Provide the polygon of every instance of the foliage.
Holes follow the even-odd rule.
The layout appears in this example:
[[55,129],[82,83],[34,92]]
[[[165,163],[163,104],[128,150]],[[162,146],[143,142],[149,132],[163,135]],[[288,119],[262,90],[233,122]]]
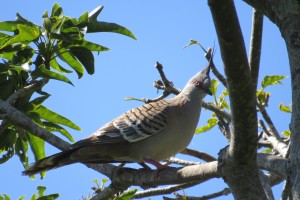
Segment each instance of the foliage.
[[[45,195],[44,193],[46,189],[47,188],[43,186],[39,186],[37,187],[38,193],[39,194],[34,194],[32,195],[30,200],[54,200],[58,198],[59,196],[59,194],[55,194]],[[7,194],[4,194],[0,195],[0,200],[9,200],[11,199]],[[18,200],[24,200],[25,198],[24,194],[23,196],[19,197]]]
[[[36,84],[40,81],[47,83],[51,79],[61,81],[73,85],[71,81],[66,75],[73,72],[77,72],[78,78],[82,77],[85,71],[89,74],[93,74],[95,71],[93,51],[99,53],[110,49],[108,48],[84,39],[88,33],[103,32],[115,32],[135,39],[135,36],[126,28],[117,24],[98,21],[97,18],[104,7],[98,7],[91,13],[86,12],[77,18],[73,18],[68,16],[64,16],[63,9],[56,3],[49,14],[47,10],[42,16],[43,20],[43,25],[38,25],[26,19],[17,13],[17,18],[13,21],[4,21],[0,22],[0,57],[4,60],[0,65],[0,99],[6,100],[10,97],[23,88]],[[81,131],[80,127],[70,120],[51,110],[43,105],[44,101],[50,97],[50,94],[42,90],[42,85],[36,92],[33,90],[26,93],[17,99],[14,103],[15,108],[23,112],[37,124],[42,127],[51,132],[58,132],[73,143],[73,139],[65,127]],[[44,142],[43,140],[33,135],[28,131],[19,128],[2,119],[0,122],[5,128],[0,134],[0,163],[3,163],[10,159],[13,155],[17,155],[26,169],[28,166],[28,147],[30,147],[35,157],[35,161],[45,157]],[[63,64],[70,67],[67,69]]]

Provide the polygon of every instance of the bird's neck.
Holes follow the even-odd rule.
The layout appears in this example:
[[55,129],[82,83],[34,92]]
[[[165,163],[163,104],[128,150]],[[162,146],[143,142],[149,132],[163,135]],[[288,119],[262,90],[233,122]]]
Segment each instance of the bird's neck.
[[196,104],[196,107],[201,107],[202,101],[205,96],[206,96],[205,93],[199,93],[199,91],[195,90],[192,88],[185,88],[174,98],[178,98],[176,99],[182,103],[179,104],[190,104],[188,105]]

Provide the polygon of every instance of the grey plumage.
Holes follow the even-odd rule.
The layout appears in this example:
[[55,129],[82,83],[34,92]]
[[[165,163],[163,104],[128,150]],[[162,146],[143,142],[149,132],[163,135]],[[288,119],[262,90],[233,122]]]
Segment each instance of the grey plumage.
[[73,144],[70,149],[39,160],[23,172],[24,175],[31,175],[77,162],[88,163],[136,162],[140,163],[147,162],[154,164],[160,160],[168,158],[181,151],[189,144],[192,138],[197,124],[199,120],[202,100],[207,94],[211,94],[209,90],[211,85],[209,74],[210,67],[209,65],[190,79],[180,94],[172,98],[146,104],[128,111],[105,125],[88,137]]

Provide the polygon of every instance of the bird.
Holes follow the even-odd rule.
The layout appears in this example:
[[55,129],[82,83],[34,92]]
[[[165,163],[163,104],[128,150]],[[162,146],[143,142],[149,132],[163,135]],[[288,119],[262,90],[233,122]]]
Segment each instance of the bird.
[[185,149],[191,141],[200,117],[202,101],[207,94],[212,95],[210,89],[211,85],[210,72],[210,62],[205,68],[192,77],[178,95],[168,99],[164,99],[139,106],[128,111],[104,125],[88,137],[75,143],[68,149],[37,161],[21,173],[30,176],[41,172],[50,170],[75,163],[139,163],[143,166],[147,166],[146,163],[151,164],[158,169],[162,169],[166,166],[159,162],[174,155]]

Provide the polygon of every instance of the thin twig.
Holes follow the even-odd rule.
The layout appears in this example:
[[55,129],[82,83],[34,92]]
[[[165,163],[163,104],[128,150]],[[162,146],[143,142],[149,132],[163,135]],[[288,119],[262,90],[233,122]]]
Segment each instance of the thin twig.
[[202,107],[216,113],[218,116],[223,118],[230,123],[232,119],[231,115],[225,111],[216,106],[213,105],[207,102],[203,101],[202,102]]
[[181,152],[180,153],[182,154],[192,156],[203,160],[207,162],[210,162],[218,160],[214,157],[206,153],[202,152],[187,148],[186,148]]
[[270,200],[274,200],[274,197],[271,186],[268,181],[268,177],[266,176],[262,170],[259,170],[259,175],[262,185],[267,196],[267,199]]
[[192,182],[190,183],[186,183],[173,186],[171,186],[160,188],[150,189],[142,191],[137,192],[134,197],[136,199],[148,197],[156,195],[169,194],[176,191],[191,187],[198,184],[198,182]]
[[214,63],[212,59],[211,58],[211,51],[207,50],[209,51],[207,51],[205,56],[208,61],[210,61],[210,66],[213,73],[222,84],[227,88],[227,84],[226,80],[223,75],[219,72]]
[[174,157],[170,157],[170,158],[163,160],[168,164],[176,164],[184,166],[194,165],[201,164],[200,162],[189,161],[180,159]]
[[172,198],[164,197],[164,200],[186,200],[184,199],[193,200],[207,200],[217,198],[223,196],[228,196],[226,195],[231,194],[231,192],[229,188],[224,188],[224,189],[218,192],[212,194],[206,195],[199,197],[185,196],[177,194],[176,193],[176,198]]
[[264,106],[259,103],[257,103],[257,107],[258,107],[264,119],[268,125],[271,131],[271,132],[276,139],[280,141],[282,140],[279,133],[276,128],[274,124],[269,115]]
[[218,117],[218,126],[221,132],[222,132],[226,139],[230,141],[231,139],[231,133],[230,129],[229,124],[228,122],[225,122],[225,120],[217,115]]

